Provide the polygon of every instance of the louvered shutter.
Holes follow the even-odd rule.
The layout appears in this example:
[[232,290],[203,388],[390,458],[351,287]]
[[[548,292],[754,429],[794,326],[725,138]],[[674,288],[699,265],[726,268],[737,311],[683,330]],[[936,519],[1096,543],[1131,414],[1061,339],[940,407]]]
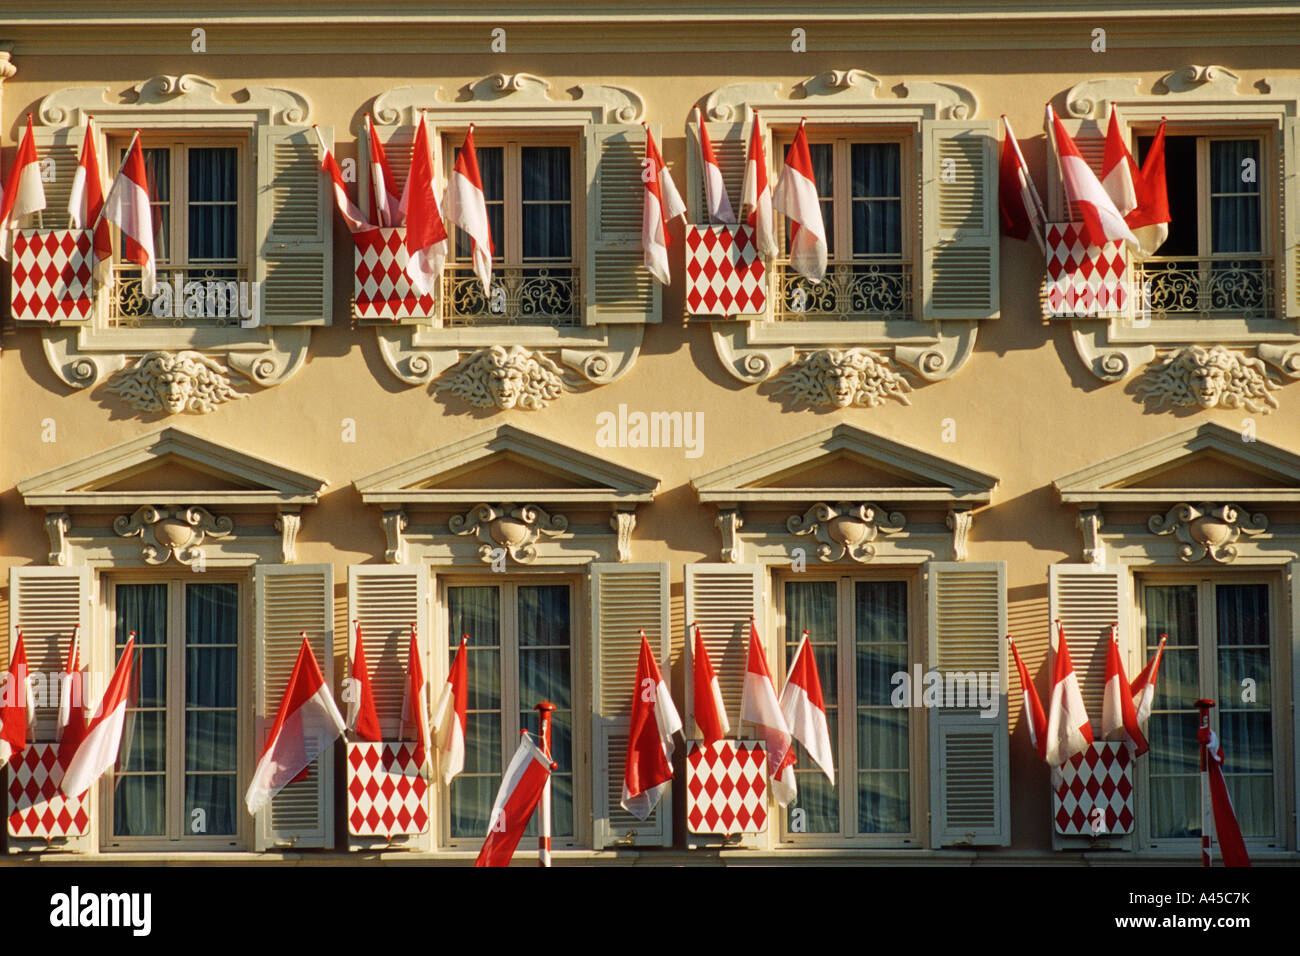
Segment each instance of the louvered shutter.
[[434,641],[428,626],[427,571],[423,565],[355,565],[348,568],[348,667],[353,659],[354,621],[360,622],[377,714],[385,740],[400,739],[402,709],[406,688],[410,627],[415,623],[419,637],[424,674],[431,682],[434,675],[431,652]]
[[[583,290],[585,322],[589,325],[609,323],[657,323],[661,321],[661,287],[645,267],[641,239],[644,189],[641,164],[645,154],[645,133],[640,127],[620,124],[597,124],[586,127],[584,145],[587,197],[586,243],[584,253]],[[668,255],[674,271],[681,268],[675,242]],[[657,143],[661,142],[659,126],[651,126]]]
[[669,668],[668,565],[659,563],[591,564],[592,638],[592,769],[593,841],[596,849],[614,845],[641,846],[670,845],[672,840],[672,790],[666,792],[653,813],[644,821],[639,821],[620,806],[632,700],[640,646],[639,630],[643,628],[667,680]]
[[[1063,221],[1082,222],[1082,216],[1074,203],[1067,206],[1055,143],[1054,133],[1049,129],[1047,133],[1047,192],[1044,197],[1048,204],[1047,213],[1051,221]],[[1105,143],[1105,128],[1095,120],[1061,119],[1062,125],[1074,141],[1085,161],[1098,178],[1102,178]]]
[[685,564],[685,622],[687,627],[685,666],[686,709],[683,713],[684,730],[689,738],[698,739],[699,730],[694,721],[694,631],[691,625],[698,624],[720,685],[733,736],[741,735],[740,708],[749,637],[750,617],[763,621],[763,597],[761,572],[758,565],[719,563]]
[[1127,649],[1130,631],[1126,610],[1128,605],[1126,581],[1122,570],[1117,568],[1100,568],[1087,564],[1057,564],[1049,566],[1049,615],[1051,622],[1051,645],[1055,654],[1057,642],[1055,622],[1058,618],[1062,622],[1086,710],[1096,738],[1100,739],[1106,661],[1111,624],[1118,623],[1121,653]]
[[1283,211],[1284,223],[1280,274],[1283,280],[1277,284],[1284,303],[1282,313],[1289,319],[1300,319],[1300,117],[1287,117],[1284,124],[1283,137],[1283,176],[1282,195],[1278,204]]
[[[256,642],[255,649],[255,721],[254,756],[260,758],[288,683],[301,643],[301,632],[305,630],[331,696],[336,695],[333,652],[333,565],[256,565],[254,569]],[[332,847],[334,842],[334,747],[330,748],[311,764],[306,779],[286,785],[256,818],[256,848],[295,847]]]
[[[1007,671],[1005,562],[931,562],[927,564],[928,667],[944,676],[946,685],[951,675],[975,673],[997,677],[997,711],[995,716],[983,717],[978,706],[930,710],[931,845],[936,847],[958,845],[1010,845],[1009,751],[1006,706]],[[968,695],[974,685],[966,683]]]
[[[404,125],[393,128],[377,128],[376,132],[382,141],[389,168],[396,182],[390,185],[390,190],[401,195],[409,173],[412,147],[416,126]],[[358,173],[357,205],[365,215],[369,215],[369,199],[371,187],[371,153],[363,126],[359,138],[358,161],[361,167]],[[439,153],[439,143],[435,127],[432,123],[428,123],[428,132],[434,147],[435,160]],[[437,177],[438,167],[435,161],[434,170]],[[441,190],[437,195],[441,202]]]
[[[328,176],[321,169],[321,149],[311,128],[267,126],[257,130],[257,256],[256,277],[261,283],[261,323],[265,325],[327,325],[330,321],[333,301],[332,270],[333,195]],[[323,126],[318,129],[327,146],[332,147],[333,129]]]
[[86,567],[62,567],[31,566],[10,568],[10,589],[8,652],[0,667],[8,670],[18,629],[22,630],[29,671],[33,676],[33,691],[37,698],[37,723],[31,739],[50,742],[56,739],[59,688],[56,675],[62,673],[74,627],[80,626],[82,639],[81,664],[109,674],[116,661],[108,661],[94,655],[95,648],[90,629],[91,571]]
[[[712,121],[705,124],[733,211],[739,216],[747,151],[748,125],[742,122],[726,122]],[[687,125],[687,184],[683,194],[688,206],[688,219],[691,224],[709,225],[703,161],[698,127],[693,119]]]
[[922,123],[924,176],[922,186],[922,277],[923,299],[921,319],[995,319],[999,314],[999,232],[996,191],[997,163],[997,137],[993,121],[936,121]]
[[[41,168],[46,204],[46,209],[23,226],[32,227],[38,220],[42,229],[65,229],[69,227],[68,203],[84,137],[84,125],[67,127],[33,127],[33,135]],[[116,172],[116,166],[106,160],[106,152],[101,148],[99,152],[102,175],[110,177]],[[54,181],[45,180],[49,162],[53,163]],[[20,142],[25,132],[25,122],[19,129]]]

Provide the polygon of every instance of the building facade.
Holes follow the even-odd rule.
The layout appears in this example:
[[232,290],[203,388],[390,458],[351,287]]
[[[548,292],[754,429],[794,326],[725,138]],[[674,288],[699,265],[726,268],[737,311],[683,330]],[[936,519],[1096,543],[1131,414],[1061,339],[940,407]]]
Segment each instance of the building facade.
[[[479,848],[505,764],[543,697],[555,703],[554,845],[559,863],[876,862],[1190,863],[1198,860],[1200,823],[1195,700],[1210,697],[1239,821],[1256,861],[1296,861],[1300,541],[1300,287],[1300,45],[1291,4],[964,4],[826,3],[805,14],[774,4],[674,4],[619,16],[582,1],[546,9],[391,5],[365,21],[339,4],[229,3],[192,13],[142,0],[101,19],[62,3],[12,4],[0,29],[0,114],[6,176],[30,116],[48,204],[14,239],[0,372],[0,560],[7,570],[5,661],[21,628],[38,688],[37,746],[6,780],[8,861],[315,860],[466,862]],[[693,739],[692,624],[700,625],[737,738],[751,616],[779,684],[804,628],[814,644],[835,750],[834,785],[800,752],[793,805],[727,788],[745,824],[715,824],[701,764],[731,760],[677,747],[673,788],[646,822],[619,807],[640,629],[652,642]],[[401,183],[421,115],[443,183],[472,123],[495,249],[491,289],[476,280],[468,238],[458,235],[436,296],[409,289],[398,227],[349,240],[320,161],[329,146],[363,210],[374,167],[368,121]],[[1111,625],[1131,678],[1168,634],[1145,757],[1100,742],[1062,783],[1031,746],[1007,633],[1047,697],[1054,620],[1061,619],[1098,741]],[[1040,117],[1050,102],[1098,173],[1112,106],[1140,163],[1163,119],[1172,226],[1155,255],[1083,248]],[[339,744],[254,818],[242,801],[305,630],[337,699],[345,698],[354,622],[360,622],[386,745]],[[758,257],[746,230],[708,222],[698,130],[706,128],[736,209],[754,115],[762,116],[769,179],[804,121],[830,248],[826,280],[812,285],[790,266],[785,222],[775,257]],[[56,726],[56,686],[75,628],[90,673],[102,683],[133,630],[138,664],[119,766],[73,807],[43,803]],[[107,275],[83,262],[90,235],[69,227],[67,204],[89,116],[107,181],[138,129],[151,181],[161,292],[145,297],[139,271],[117,256]],[[469,637],[468,762],[451,786],[413,774],[401,711],[411,624],[436,692],[462,633]],[[1046,248],[999,234],[999,115],[1012,123],[1047,210]],[[669,225],[671,285],[661,286],[642,265],[642,165],[648,128],[689,208]]]

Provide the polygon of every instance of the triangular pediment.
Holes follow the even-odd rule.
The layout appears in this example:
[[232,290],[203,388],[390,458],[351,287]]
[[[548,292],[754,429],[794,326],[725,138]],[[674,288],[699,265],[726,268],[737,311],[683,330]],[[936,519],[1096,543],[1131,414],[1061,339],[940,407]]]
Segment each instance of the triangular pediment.
[[1151,503],[1194,496],[1209,499],[1230,499],[1234,501],[1280,501],[1300,499],[1300,455],[1214,423],[1205,424],[1147,443],[1057,479],[1055,484],[1064,502],[1086,504],[1123,503]]
[[847,423],[840,423],[696,477],[692,482],[702,502],[733,503],[769,501],[775,503],[830,498],[885,501],[982,504],[989,501],[997,478]]
[[108,506],[178,502],[229,505],[248,504],[314,504],[327,482],[258,456],[236,450],[175,427],[169,426],[99,451],[19,481],[17,488],[28,505],[49,507]]
[[364,501],[383,505],[476,503],[485,499],[575,503],[649,502],[659,487],[659,479],[505,423],[357,479],[354,484]]

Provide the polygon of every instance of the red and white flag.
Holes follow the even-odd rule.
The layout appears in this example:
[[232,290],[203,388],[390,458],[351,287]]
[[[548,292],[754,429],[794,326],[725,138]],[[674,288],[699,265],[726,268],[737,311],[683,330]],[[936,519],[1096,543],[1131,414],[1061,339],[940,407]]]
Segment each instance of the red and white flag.
[[642,169],[642,177],[644,185],[643,204],[642,244],[645,268],[664,286],[671,283],[667,252],[671,240],[667,231],[667,223],[679,215],[684,215],[686,209],[661,156],[648,126],[644,125],[646,140],[646,151]]
[[473,139],[474,124],[470,124],[463,144],[457,155],[444,197],[443,206],[447,218],[470,237],[474,272],[482,282],[484,297],[491,297],[491,277],[494,248],[487,211],[486,202]]
[[508,866],[515,850],[542,796],[554,765],[553,761],[536,745],[532,736],[525,731],[521,735],[520,743],[507,768],[490,814],[488,832],[474,867],[499,867]]
[[32,684],[21,630],[18,630],[9,670],[0,673],[0,767],[4,766],[14,754],[23,752],[26,748],[29,734],[35,722],[35,702],[32,692]]
[[1053,684],[1049,703],[1045,760],[1053,766],[1060,766],[1076,754],[1084,751],[1093,741],[1091,726],[1085,710],[1077,677],[1070,656],[1063,626],[1058,619],[1058,641],[1054,661]]
[[1125,216],[1138,207],[1137,183],[1139,176],[1137,168],[1121,133],[1119,120],[1115,109],[1112,104],[1103,155],[1102,185],[1120,214]]
[[1216,733],[1207,727],[1198,728],[1198,738],[1204,747],[1203,760],[1208,776],[1215,835],[1218,840],[1222,862],[1225,867],[1247,867],[1251,865],[1223,774],[1222,765],[1225,758]]
[[1045,242],[1043,231],[1044,213],[1025,160],[1005,113],[1002,117],[1005,133],[1002,145],[999,172],[999,203],[1003,234],[1022,240],[1032,236],[1045,251]]
[[347,708],[346,728],[358,740],[379,742],[383,739],[372,690],[360,622],[356,621],[354,625],[354,643],[349,669],[351,684],[345,697]]
[[742,697],[741,720],[751,722],[765,742],[773,792],[782,807],[794,800],[797,791],[794,770],[796,759],[792,743],[792,737],[779,703],[755,624],[751,618],[751,632]]
[[805,630],[792,662],[780,699],[781,711],[792,736],[802,744],[812,759],[823,771],[833,787],[834,783],[833,755],[825,704],[815,659],[809,638],[809,632]]
[[433,715],[434,734],[439,756],[438,761],[443,782],[447,784],[464,769],[466,746],[468,685],[467,635],[463,635],[449,674]]
[[1112,199],[1091,169],[1049,104],[1047,108],[1048,119],[1054,133],[1058,161],[1067,201],[1077,204],[1084,221],[1082,233],[1089,245],[1099,247],[1109,241],[1122,240],[1136,247],[1138,243]]
[[369,156],[370,185],[369,204],[371,221],[381,227],[394,227],[402,225],[401,195],[397,188],[395,178],[389,165],[383,145],[373,127],[371,116],[367,114],[365,124]]
[[70,193],[68,207],[70,227],[74,229],[93,228],[92,248],[95,261],[94,265],[97,280],[102,282],[111,277],[112,246],[109,223],[100,217],[104,202],[103,182],[97,152],[92,118],[87,117],[80,157]]
[[426,686],[415,623],[410,626],[410,638],[408,650],[407,679],[402,713],[403,725],[412,727],[415,739],[423,753],[426,764],[432,760],[429,736],[429,714],[426,693]]
[[[405,246],[408,254],[407,274],[413,287],[423,296],[434,291],[441,276],[448,251],[448,232],[436,197],[433,153],[425,116],[421,114],[414,141],[411,164],[404,201],[406,212]],[[477,177],[477,164],[473,169]]]
[[64,795],[74,798],[84,793],[116,762],[124,729],[131,680],[135,634],[132,632],[94,715],[87,727],[82,741],[66,765],[60,788]]
[[1145,256],[1153,254],[1167,239],[1171,218],[1168,201],[1165,162],[1165,122],[1162,122],[1141,167],[1137,184],[1138,207],[1126,215],[1125,220],[1137,238],[1140,253]]
[[146,169],[138,130],[128,150],[124,163],[109,191],[103,213],[104,218],[118,226],[121,231],[123,246],[122,257],[141,267],[141,291],[147,298],[156,295],[156,261],[154,243],[152,214]]
[[1109,740],[1124,740],[1131,754],[1136,757],[1145,754],[1150,747],[1140,727],[1132,693],[1124,670],[1117,638],[1118,627],[1112,624],[1107,660],[1102,725],[1103,738]]
[[248,812],[254,815],[264,808],[282,788],[303,773],[318,756],[328,749],[345,728],[345,723],[332,697],[304,631],[299,653],[279,706],[270,734],[263,749],[245,798]]
[[0,198],[0,257],[7,260],[12,249],[14,231],[18,229],[23,218],[46,208],[46,201],[34,139],[31,116],[29,113],[25,132]]
[[1160,662],[1165,644],[1168,636],[1163,633],[1156,653],[1130,685],[1130,693],[1135,707],[1138,725],[1144,727],[1152,711]]
[[702,163],[708,218],[711,223],[734,224],[736,220],[719,164],[712,146],[702,114],[697,105],[695,109],[700,140]]
[[79,651],[79,626],[74,626],[60,689],[60,699],[56,737],[59,744],[58,755],[59,763],[66,768],[86,734],[85,699],[87,688],[87,673],[81,669]]
[[694,627],[693,664],[694,717],[704,743],[714,743],[727,737],[730,733],[730,727],[719,683],[697,623]]
[[681,721],[643,631],[641,631],[641,646],[633,698],[621,806],[638,819],[645,820],[655,808],[672,778],[671,757],[675,749],[673,735],[682,731]]
[[373,231],[378,227],[372,222],[367,220],[359,208],[354,204],[349,196],[340,170],[335,159],[322,138],[318,127],[314,125],[313,129],[316,134],[323,153],[321,167],[331,178],[336,207],[352,235]]
[[746,224],[754,228],[757,248],[761,256],[771,257],[776,254],[777,247],[775,238],[772,193],[769,185],[767,161],[763,144],[763,135],[759,117],[755,110],[753,119],[742,190],[741,214]]
[[821,283],[827,267],[828,246],[825,229],[805,127],[805,121],[801,121],[796,137],[787,155],[784,167],[773,194],[773,208],[785,215],[790,224],[790,262],[795,269],[812,283]]
[[1040,759],[1046,759],[1047,719],[1039,696],[1028,669],[1021,658],[1012,638],[1008,635],[1008,642],[1011,648],[1022,688],[1024,712],[1028,720],[1028,728],[1032,745],[1036,748]]

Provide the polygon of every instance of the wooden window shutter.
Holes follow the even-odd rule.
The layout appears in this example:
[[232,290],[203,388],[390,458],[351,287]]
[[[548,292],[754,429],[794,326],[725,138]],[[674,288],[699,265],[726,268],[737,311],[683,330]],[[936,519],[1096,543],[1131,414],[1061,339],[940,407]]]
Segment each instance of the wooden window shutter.
[[[424,565],[352,565],[348,574],[348,667],[353,657],[354,621],[360,622],[377,714],[385,740],[399,739],[402,730],[401,717],[406,688],[410,627],[416,624],[425,675],[432,685],[434,674],[432,651],[434,639],[429,630],[427,571]],[[437,643],[441,651],[443,642],[440,637]]]
[[978,707],[936,708],[929,712],[930,739],[931,845],[935,847],[959,845],[1010,845],[1009,745],[1006,709],[1007,661],[1005,638],[1007,623],[1005,562],[932,562],[927,563],[928,668],[944,675],[946,684],[950,675],[974,672],[997,676],[997,714],[985,718]]
[[592,772],[593,840],[596,850],[609,846],[669,846],[672,841],[672,792],[667,791],[650,817],[640,822],[620,806],[631,708],[640,648],[639,630],[643,628],[667,680],[669,667],[668,565],[659,563],[593,563],[590,570],[590,588],[592,608]]
[[[329,177],[321,170],[321,149],[311,128],[267,126],[257,129],[257,188],[256,277],[261,283],[261,323],[265,325],[329,325],[333,302],[332,274],[334,205]],[[332,147],[333,129],[325,126],[318,128],[327,146]]]
[[1281,280],[1279,287],[1284,304],[1283,314],[1289,319],[1300,319],[1300,117],[1286,117],[1283,133],[1283,194],[1278,201],[1278,206],[1283,212],[1284,222],[1280,269]]
[[999,260],[1000,238],[997,205],[997,136],[993,121],[933,121],[922,123],[923,162],[922,203],[922,319],[983,319],[999,317]]
[[[391,190],[401,194],[409,173],[412,148],[416,126],[403,125],[393,128],[385,127],[377,128],[376,132],[382,141],[389,168],[396,180],[395,184],[389,184]],[[372,155],[363,122],[358,138],[358,181],[357,204],[365,216],[369,216],[369,199],[371,188]],[[440,145],[434,124],[426,121],[435,159],[440,155]],[[435,179],[439,179],[438,165],[434,162]],[[441,203],[441,190],[436,191]]]
[[[586,232],[583,279],[585,323],[589,325],[612,323],[658,323],[661,319],[661,286],[645,267],[641,239],[644,187],[641,164],[645,154],[645,133],[640,127],[621,124],[596,124],[586,127],[584,145],[587,198]],[[681,257],[674,243],[669,256],[674,271],[680,268]],[[662,142],[658,125],[651,127],[657,143]]]
[[[1074,141],[1085,161],[1098,178],[1102,178],[1105,143],[1105,126],[1094,120],[1084,120],[1061,117],[1062,125]],[[1050,221],[1057,222],[1067,221],[1082,222],[1082,217],[1076,205],[1067,206],[1056,150],[1054,134],[1049,128],[1047,132],[1047,190],[1043,197],[1049,206],[1046,211]],[[1123,126],[1123,132],[1127,143],[1128,139],[1127,127]]]
[[1054,655],[1057,646],[1056,619],[1062,622],[1087,714],[1096,738],[1100,739],[1106,661],[1111,625],[1118,623],[1121,652],[1128,646],[1129,630],[1127,620],[1127,589],[1123,570],[1116,568],[1101,568],[1088,564],[1057,564],[1049,566],[1049,616],[1052,623],[1050,639]]
[[27,566],[10,568],[9,632],[6,652],[0,669],[8,670],[16,641],[17,631],[21,628],[30,674],[40,674],[47,685],[43,694],[39,685],[32,688],[38,698],[37,721],[31,739],[39,741],[55,741],[59,686],[47,676],[63,673],[74,628],[81,627],[81,664],[103,673],[111,673],[117,659],[104,660],[92,657],[95,647],[90,628],[91,572],[88,567],[70,567]]
[[[733,210],[739,218],[744,174],[748,149],[749,124],[742,122],[708,121],[705,125],[722,173],[724,184]],[[688,221],[693,224],[709,225],[703,163],[698,128],[693,118],[687,124],[687,180],[682,193],[688,204]]]
[[[72,185],[78,165],[84,136],[84,125],[67,127],[33,127],[33,134],[39,162],[43,175],[48,163],[53,162],[54,181],[43,181],[46,204],[44,211],[31,218],[30,226],[39,222],[42,229],[66,229],[70,226],[68,208]],[[104,152],[101,135],[97,144],[101,173],[104,178],[105,196],[117,169],[117,160]],[[18,130],[19,142],[25,133],[25,122]]]
[[761,570],[757,565],[721,563],[685,564],[685,622],[687,627],[685,666],[686,707],[683,716],[684,731],[689,739],[698,739],[699,731],[694,721],[694,631],[691,624],[697,624],[717,676],[733,735],[741,735],[740,709],[750,630],[750,618],[763,621],[763,598]]
[[[330,692],[337,702],[333,652],[333,566],[329,564],[310,565],[256,565],[254,571],[255,663],[255,717],[254,760],[260,757],[288,683],[301,643],[301,633],[304,629]],[[334,843],[334,750],[333,746],[310,765],[307,779],[286,785],[256,817],[256,849],[280,848],[332,847]]]

